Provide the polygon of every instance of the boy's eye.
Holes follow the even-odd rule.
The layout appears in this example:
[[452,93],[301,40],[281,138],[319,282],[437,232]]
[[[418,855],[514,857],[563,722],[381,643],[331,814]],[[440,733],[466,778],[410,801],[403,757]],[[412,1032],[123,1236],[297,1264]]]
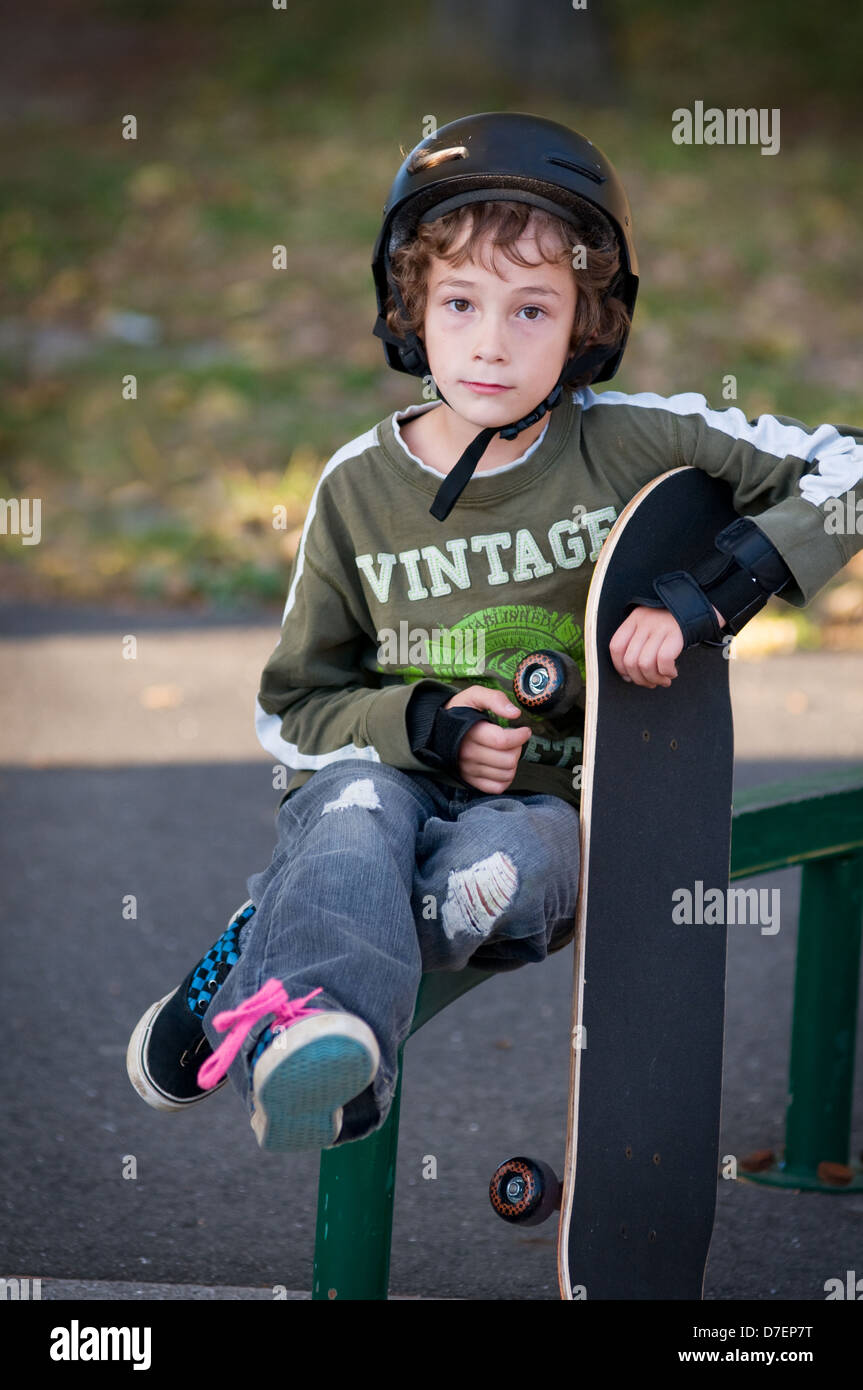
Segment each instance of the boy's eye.
[[[533,322],[537,321],[537,316],[545,316],[546,311],[541,306],[533,305],[527,305],[522,308],[519,313],[531,312],[532,316],[529,321]],[[471,303],[465,299],[452,299],[446,302],[446,307],[451,306],[468,305]],[[456,312],[461,313],[457,308]]]

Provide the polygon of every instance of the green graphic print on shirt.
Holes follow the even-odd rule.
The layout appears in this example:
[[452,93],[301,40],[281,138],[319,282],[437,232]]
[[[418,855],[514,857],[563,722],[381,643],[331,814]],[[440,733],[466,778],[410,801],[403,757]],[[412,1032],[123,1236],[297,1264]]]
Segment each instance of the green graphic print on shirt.
[[[407,684],[430,675],[445,682],[472,678],[474,683],[502,690],[512,698],[512,682],[517,666],[524,657],[540,649],[562,652],[574,659],[584,681],[586,675],[582,631],[571,614],[552,611],[540,606],[518,603],[484,608],[468,615],[448,629],[443,623],[427,634],[402,622],[398,639],[393,631],[390,641],[385,638],[379,650],[386,664],[378,663],[377,670],[386,675],[401,674]],[[552,721],[525,710],[522,717],[533,732],[522,754],[522,760],[564,767],[576,766],[580,761],[583,728],[581,712]],[[398,664],[403,657],[416,664]],[[512,721],[497,720],[512,727]]]

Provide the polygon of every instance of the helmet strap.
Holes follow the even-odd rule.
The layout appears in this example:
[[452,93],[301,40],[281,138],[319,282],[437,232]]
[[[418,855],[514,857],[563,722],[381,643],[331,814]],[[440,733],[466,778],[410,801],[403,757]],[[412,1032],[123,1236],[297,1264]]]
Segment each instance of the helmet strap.
[[[496,433],[509,440],[515,439],[520,432],[534,424],[563,399],[564,377],[576,376],[601,364],[617,351],[616,346],[594,349],[564,363],[557,381],[548,396],[533,410],[520,420],[503,427],[487,427],[476,436],[439,487],[429,513],[441,522],[446,519],[472,476],[479,460]],[[449,405],[438,386],[438,397]]]

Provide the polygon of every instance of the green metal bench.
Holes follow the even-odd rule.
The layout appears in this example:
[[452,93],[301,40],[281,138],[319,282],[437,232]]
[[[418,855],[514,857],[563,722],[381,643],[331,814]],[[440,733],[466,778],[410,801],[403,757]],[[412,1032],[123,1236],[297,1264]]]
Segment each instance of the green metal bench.
[[[852,1091],[863,907],[863,766],[738,792],[732,816],[731,881],[802,864],[802,876],[784,1158],[765,1162],[759,1170],[739,1174],[748,1180],[833,1193],[863,1189],[863,1170],[849,1165]],[[389,1116],[382,1128],[361,1141],[321,1152],[312,1299],[387,1299],[403,1060],[403,1047],[399,1053],[399,1076]],[[444,1007],[494,973],[469,968],[454,974],[441,972],[422,976],[411,1035]],[[839,1186],[818,1173],[824,1161],[848,1169]]]

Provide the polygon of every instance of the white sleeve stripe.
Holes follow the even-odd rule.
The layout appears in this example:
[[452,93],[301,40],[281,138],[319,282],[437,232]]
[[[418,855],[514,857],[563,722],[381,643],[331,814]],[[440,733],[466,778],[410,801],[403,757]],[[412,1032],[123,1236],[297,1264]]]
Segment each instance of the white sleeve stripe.
[[255,724],[257,736],[264,749],[290,768],[317,770],[333,762],[356,758],[378,763],[382,760],[373,745],[359,747],[352,743],[326,753],[316,755],[300,753],[298,746],[283,739],[281,735],[281,718],[277,715],[267,713],[256,698]]
[[[380,763],[380,756],[372,746],[359,748],[352,743],[323,755],[301,754],[297,745],[285,741],[281,735],[281,717],[267,713],[256,697],[255,720],[256,733],[261,746],[280,761],[294,768],[308,768],[316,770],[334,761],[352,758],[361,758]],[[318,495],[325,478],[341,464],[379,443],[377,424],[368,431],[345,444],[327,462],[317,482],[309,506],[298,546],[297,561],[280,623],[282,628],[293,605],[298,582],[303,572],[306,536],[315,514]]]
[[780,459],[790,455],[809,462],[818,461],[819,469],[800,478],[799,489],[804,499],[816,506],[829,497],[837,497],[848,491],[863,479],[863,447],[852,436],[840,435],[833,425],[823,424],[811,431],[782,423],[772,415],[763,415],[751,424],[740,409],[711,410],[702,394],[688,392],[666,397],[650,392],[631,394],[615,391],[593,392],[589,386],[575,393],[574,399],[581,402],[584,410],[600,405],[623,405],[670,411],[678,415],[700,415],[710,427]]
[[335,468],[349,459],[357,456],[367,449],[379,443],[378,426],[376,425],[367,432],[342,446],[327,462],[318,480],[310,502],[298,547],[297,562],[282,617],[282,627],[288,613],[292,607],[297,584],[301,576],[304,566],[305,543],[308,531],[315,514],[318,494],[324,481]]

